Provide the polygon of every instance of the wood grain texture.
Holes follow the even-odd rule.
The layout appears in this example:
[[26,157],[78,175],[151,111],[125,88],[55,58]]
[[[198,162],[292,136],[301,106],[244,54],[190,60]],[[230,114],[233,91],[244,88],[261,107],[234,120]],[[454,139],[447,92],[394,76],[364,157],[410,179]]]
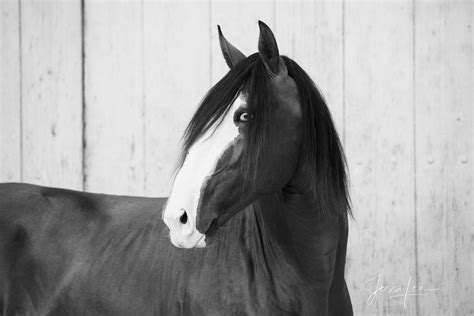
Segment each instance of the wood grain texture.
[[[177,161],[181,145],[180,141],[186,126],[200,101],[210,88],[210,23],[209,11],[210,7],[207,2],[185,3],[178,2],[168,3],[145,2],[143,6],[144,20],[143,29],[144,69],[145,135],[145,169],[146,173],[145,184],[145,193],[150,196],[168,196],[172,184],[174,167]],[[186,16],[182,19],[177,19],[178,16]]]
[[86,126],[85,139],[86,146],[85,165],[85,187],[87,191],[132,195],[144,195],[144,90],[143,47],[143,12],[139,2],[105,2],[85,1],[85,98],[86,102],[85,111]]
[[336,125],[339,135],[343,138],[343,16],[343,1],[326,2],[318,1],[313,2],[307,1],[277,1],[275,11],[275,32],[281,53],[288,56],[294,60],[309,74],[325,97]]
[[376,288],[379,274],[383,285],[398,286],[398,295],[416,273],[415,260],[415,243],[413,157],[414,153],[413,134],[413,111],[412,6],[410,2],[357,3],[350,2],[345,4],[345,75],[347,79],[345,85],[346,115],[345,119],[346,147],[352,183],[352,197],[355,219],[350,227],[347,268],[348,287],[353,299],[355,313],[363,315],[386,315],[416,312],[416,302],[411,296],[405,306],[389,293],[385,292],[375,296],[373,302],[367,301]]
[[65,2],[21,1],[21,45],[22,75],[21,80],[23,141],[22,139],[23,162],[23,181],[37,184],[82,189],[82,125],[81,52],[81,8],[79,0]]
[[19,2],[15,0],[6,0],[0,2],[0,66],[0,182],[21,181],[21,128],[20,61],[20,11]]
[[[344,139],[349,163],[355,220],[351,221],[346,276],[356,315],[473,315],[474,209],[473,49],[474,4],[471,0],[441,1],[270,1],[104,1],[86,0],[82,12],[80,0],[63,1],[1,0],[0,5],[0,75],[0,181],[19,181],[81,189],[84,178],[86,191],[132,195],[167,196],[182,134],[202,96],[229,70],[220,52],[216,25],[220,24],[227,39],[248,55],[257,51],[258,20],[264,21],[274,30],[281,52],[296,60],[312,77],[326,97],[340,134]],[[400,291],[406,287],[410,277],[411,286],[440,289],[419,297],[408,296],[405,307],[387,290]],[[379,274],[383,290],[368,304]],[[82,59],[82,34],[86,51]],[[84,70],[84,95],[82,89],[82,66]]]
[[425,287],[438,289],[435,294],[419,297],[419,311],[421,315],[436,313],[443,315],[474,315],[473,288],[474,213],[472,180],[473,176],[472,152],[473,144],[472,116],[473,106],[472,92],[474,87],[472,79],[472,2],[468,1],[429,3],[417,0],[415,8],[415,53],[416,67],[415,72],[416,157],[417,231],[418,283]]

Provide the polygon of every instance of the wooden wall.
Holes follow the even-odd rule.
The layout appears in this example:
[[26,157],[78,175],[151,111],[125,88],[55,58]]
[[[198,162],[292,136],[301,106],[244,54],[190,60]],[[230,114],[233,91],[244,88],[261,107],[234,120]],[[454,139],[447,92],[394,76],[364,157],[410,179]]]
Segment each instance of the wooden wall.
[[312,76],[326,96],[344,144],[349,163],[355,220],[351,222],[347,277],[356,315],[463,315],[474,314],[473,262],[474,244],[473,157],[473,35],[474,3],[470,1],[294,1],[207,1],[181,2],[68,0],[64,1],[1,0],[0,31],[1,76],[0,91],[0,181],[19,181],[105,193],[155,196],[168,195],[180,136],[201,97],[227,70],[219,49],[215,24],[220,24],[228,38],[246,53],[255,52],[258,34],[257,19],[265,20],[274,30],[282,52],[298,61]]

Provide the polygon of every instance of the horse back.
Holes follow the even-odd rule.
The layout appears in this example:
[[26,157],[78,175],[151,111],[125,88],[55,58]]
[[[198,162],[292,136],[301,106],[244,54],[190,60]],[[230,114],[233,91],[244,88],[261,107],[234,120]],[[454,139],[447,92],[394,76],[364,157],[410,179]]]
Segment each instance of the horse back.
[[12,184],[0,184],[0,307],[4,315],[28,313],[32,311],[39,311],[44,302],[53,296],[62,278],[71,264],[74,254],[92,223],[99,221],[104,214],[97,210],[92,199],[79,192],[22,184]]
[[37,313],[42,314],[46,313],[67,284],[79,262],[90,253],[94,236],[98,236],[102,230],[115,221],[121,221],[121,214],[134,209],[138,210],[160,201],[153,199],[111,196],[24,184],[7,183],[0,185],[0,315],[7,315]]

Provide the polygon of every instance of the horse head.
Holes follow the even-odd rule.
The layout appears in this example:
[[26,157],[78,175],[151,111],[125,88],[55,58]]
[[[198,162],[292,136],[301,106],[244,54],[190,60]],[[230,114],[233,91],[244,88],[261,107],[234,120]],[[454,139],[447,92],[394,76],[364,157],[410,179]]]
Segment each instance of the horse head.
[[289,74],[284,60],[280,55],[275,37],[267,25],[259,21],[260,32],[257,53],[247,57],[234,46],[226,40],[218,26],[220,45],[226,62],[230,68],[229,72],[209,91],[194,115],[185,132],[181,166],[176,174],[171,193],[163,212],[163,218],[170,231],[171,242],[179,248],[206,247],[206,236],[210,236],[230,218],[263,195],[282,190],[289,182],[297,167],[301,145],[302,131],[301,120],[302,114],[296,83]]

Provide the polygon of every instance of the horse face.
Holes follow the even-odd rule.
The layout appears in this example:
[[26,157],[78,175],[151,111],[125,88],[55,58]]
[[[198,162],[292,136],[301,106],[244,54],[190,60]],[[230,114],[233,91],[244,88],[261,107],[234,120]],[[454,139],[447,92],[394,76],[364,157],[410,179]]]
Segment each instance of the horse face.
[[[163,218],[170,230],[170,239],[175,246],[186,248],[206,246],[206,235],[210,235],[220,226],[230,218],[263,195],[279,191],[289,182],[297,166],[301,142],[301,111],[295,82],[287,73],[285,65],[279,54],[275,39],[269,28],[260,22],[259,54],[270,77],[270,85],[274,100],[267,115],[265,145],[259,155],[259,163],[245,167],[252,169],[242,173],[245,155],[253,154],[246,148],[250,134],[255,129],[251,126],[256,123],[248,106],[248,91],[244,90],[240,92],[220,122],[201,136],[189,149],[183,164],[176,176],[171,193],[163,213]],[[246,57],[226,40],[219,29],[220,44],[227,63],[231,68]]]

